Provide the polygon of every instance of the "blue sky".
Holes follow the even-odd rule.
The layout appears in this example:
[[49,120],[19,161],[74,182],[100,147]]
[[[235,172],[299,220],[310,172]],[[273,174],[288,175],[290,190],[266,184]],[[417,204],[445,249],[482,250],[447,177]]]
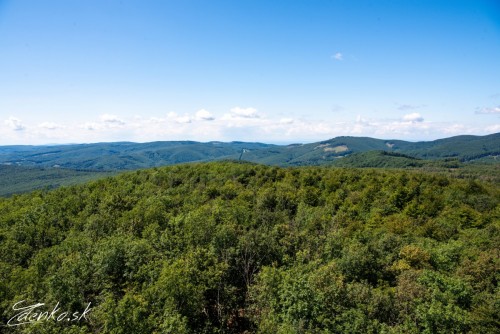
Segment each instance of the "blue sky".
[[463,134],[483,135],[500,131],[500,4],[496,1],[410,1],[319,1],[262,1],[258,0],[220,1],[125,1],[70,0],[52,1],[0,0],[0,145],[90,142],[171,140],[228,141],[237,140],[282,143],[319,141],[342,135],[365,136],[390,139],[427,140]]

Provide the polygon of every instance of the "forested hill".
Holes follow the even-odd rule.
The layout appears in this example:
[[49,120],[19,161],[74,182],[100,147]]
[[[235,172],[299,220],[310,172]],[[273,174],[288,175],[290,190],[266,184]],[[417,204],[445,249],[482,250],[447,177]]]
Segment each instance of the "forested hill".
[[392,153],[403,154],[413,158],[433,160],[439,159],[452,158],[462,162],[466,162],[483,158],[500,156],[500,133],[483,136],[460,136],[426,142],[410,142],[398,140],[384,140],[365,137],[338,137],[323,142],[274,147],[264,147],[259,150],[252,150],[242,156],[246,160],[261,163],[284,166],[315,165],[338,163],[339,158],[355,153],[378,151],[384,151]]
[[106,172],[84,171],[73,170],[61,168],[45,168],[25,166],[9,165],[0,165],[0,196],[8,196],[17,193],[27,192],[39,189],[53,189],[58,187],[83,183],[96,179],[117,174],[117,172]]
[[236,159],[273,165],[286,166],[330,164],[339,158],[354,153],[380,150],[408,155],[416,158],[431,159],[456,158],[462,162],[500,155],[500,133],[484,136],[459,136],[427,142],[409,142],[397,140],[385,140],[363,137],[339,137],[318,143],[285,145],[276,145],[257,143],[235,142],[210,142],[204,143],[188,141],[139,143],[124,142],[49,146],[0,146],[0,164],[7,164],[42,167],[60,167],[79,170],[131,170],[179,163],[199,161],[210,161],[224,159]]
[[191,141],[167,141],[163,142],[136,143],[128,142],[121,142],[86,144],[55,145],[49,146],[0,146],[0,163],[6,163],[27,166],[50,167],[59,167],[80,170],[109,170],[113,171],[120,170],[131,170],[180,163],[198,161],[208,161],[229,156],[237,156],[244,150],[257,150],[261,148],[273,146],[265,144],[257,143],[229,142],[231,143],[215,142],[202,143]]
[[130,172],[84,185],[62,188],[48,192],[39,191],[0,200],[0,321],[3,326],[14,315],[12,307],[16,302],[45,303],[51,309],[59,302],[62,310],[81,311],[91,302],[90,318],[75,322],[46,320],[13,328],[4,326],[1,331],[8,333],[211,333],[496,333],[499,327],[498,271],[499,267],[500,190],[493,185],[415,172],[336,169],[317,167],[283,168],[244,163],[215,162],[200,164],[187,164]]

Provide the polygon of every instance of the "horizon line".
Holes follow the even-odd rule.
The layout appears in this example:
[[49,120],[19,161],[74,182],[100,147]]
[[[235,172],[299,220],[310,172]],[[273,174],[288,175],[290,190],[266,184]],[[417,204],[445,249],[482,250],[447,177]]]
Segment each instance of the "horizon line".
[[338,136],[329,138],[324,140],[298,142],[300,141],[286,142],[279,142],[275,141],[271,142],[257,141],[244,141],[240,140],[222,141],[218,140],[202,141],[191,140],[187,139],[183,140],[165,140],[143,141],[127,141],[125,140],[111,141],[83,142],[77,143],[79,142],[36,144],[8,144],[6,145],[0,144],[0,147],[27,146],[39,147],[48,146],[58,146],[81,145],[112,144],[116,144],[120,143],[125,144],[142,144],[168,142],[187,142],[207,144],[210,143],[222,143],[226,144],[235,143],[248,143],[272,145],[280,146],[301,145],[324,142],[340,138],[363,138],[388,141],[401,141],[417,143],[420,142],[431,142],[439,140],[466,136],[471,137],[485,137],[500,134],[500,132],[496,132],[484,135],[462,134],[446,137],[442,137],[432,140],[422,140],[400,139],[393,139],[381,138],[366,136]]

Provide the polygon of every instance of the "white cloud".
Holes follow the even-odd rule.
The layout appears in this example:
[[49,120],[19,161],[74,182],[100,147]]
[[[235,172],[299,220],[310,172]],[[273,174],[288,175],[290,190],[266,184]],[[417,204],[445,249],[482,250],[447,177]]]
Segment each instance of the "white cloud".
[[97,130],[107,130],[105,129],[112,130],[123,129],[128,124],[116,115],[108,114],[103,114],[99,116],[99,121],[94,121],[86,122],[79,126],[79,128],[92,131]]
[[120,126],[125,125],[125,122],[119,118],[117,117],[119,116],[108,114],[104,114],[100,116],[100,120],[105,123],[110,124],[116,125]]
[[487,132],[488,133],[495,133],[500,132],[500,124],[496,124],[489,126],[485,129]]
[[442,132],[448,135],[453,136],[451,135],[465,134],[469,131],[468,130],[463,124],[453,124],[443,127]]
[[163,123],[165,120],[161,118],[155,117],[150,117],[148,120],[148,122],[157,124],[159,123]]
[[201,121],[212,121],[215,119],[213,115],[208,111],[204,109],[200,109],[202,110],[197,111],[195,115],[195,119]]
[[340,52],[336,52],[333,56],[332,54],[332,58],[338,61],[342,61],[343,59],[343,54]]
[[341,120],[334,117],[323,119],[313,119],[307,116],[297,117],[290,115],[270,116],[261,114],[254,108],[246,108],[234,107],[223,116],[215,118],[212,114],[203,109],[191,114],[179,114],[172,112],[163,117],[152,117],[145,115],[121,119],[113,115],[103,115],[97,119],[79,123],[72,123],[61,120],[54,122],[48,121],[30,126],[30,122],[25,124],[13,116],[4,122],[0,122],[0,145],[17,144],[75,143],[107,141],[130,141],[143,142],[163,140],[230,141],[237,140],[282,143],[319,141],[339,136],[362,136],[392,139],[427,140],[462,134],[470,134],[483,135],[500,131],[500,124],[472,124],[449,122],[428,122],[418,113],[407,114],[398,119],[377,119],[361,114],[348,120]]
[[80,128],[87,130],[93,131],[94,130],[99,130],[103,129],[103,126],[101,124],[94,122],[87,122],[80,126]]
[[290,124],[294,123],[294,120],[291,118],[284,118],[280,119],[279,123],[282,124]]
[[403,121],[408,122],[423,122],[424,120],[424,118],[419,114],[421,113],[411,113],[403,116]]
[[5,119],[5,124],[15,131],[21,131],[26,129],[26,127],[25,127],[20,119],[13,117],[9,117],[6,121]]
[[181,116],[176,118],[176,122],[183,124],[191,123],[192,121],[191,117],[187,115],[183,115],[185,116]]
[[38,125],[38,127],[43,129],[54,130],[60,128],[61,126],[53,122],[43,122]]
[[192,118],[189,115],[185,114],[183,116],[179,116],[176,112],[169,112],[167,116],[168,119],[172,120],[177,123],[183,124],[187,124],[192,122]]
[[259,118],[262,117],[258,114],[257,109],[249,107],[250,108],[245,108],[235,107],[231,109],[231,116],[235,117],[248,118]]
[[500,114],[500,106],[496,106],[498,107],[486,108],[478,108],[475,113],[478,114]]

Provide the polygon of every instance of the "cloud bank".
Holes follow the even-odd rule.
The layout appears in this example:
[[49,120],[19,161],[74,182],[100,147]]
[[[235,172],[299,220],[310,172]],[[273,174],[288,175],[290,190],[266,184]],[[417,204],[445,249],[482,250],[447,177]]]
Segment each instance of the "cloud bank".
[[[0,130],[2,134],[0,145],[21,144],[74,143],[109,141],[128,141],[143,142],[163,140],[230,141],[256,141],[272,143],[312,142],[339,136],[365,136],[390,139],[427,140],[462,134],[473,134],[482,135],[500,131],[500,124],[491,124],[487,128],[476,125],[447,122],[430,122],[420,113],[408,113],[394,119],[383,119],[369,118],[360,114],[350,119],[340,121],[332,115],[330,119],[310,119],[306,117],[296,117],[290,116],[270,117],[253,107],[243,107],[237,106],[217,115],[205,109],[201,109],[195,112],[179,114],[175,112],[166,113],[161,117],[151,117],[143,116],[127,117],[111,114],[103,114],[96,118],[76,124],[48,120],[37,124],[24,123],[18,118],[12,116],[0,122]],[[498,108],[481,110],[481,113],[498,114]]]

